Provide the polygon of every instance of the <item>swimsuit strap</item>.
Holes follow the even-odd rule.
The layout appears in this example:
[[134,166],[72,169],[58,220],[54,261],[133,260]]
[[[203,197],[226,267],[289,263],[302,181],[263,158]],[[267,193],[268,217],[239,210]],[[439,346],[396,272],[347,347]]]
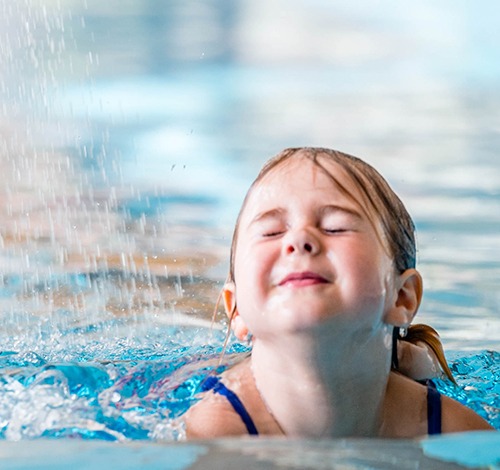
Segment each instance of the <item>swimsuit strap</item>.
[[392,369],[398,370],[399,366],[398,356],[397,352],[399,336],[399,327],[395,327],[393,328],[392,339],[392,350],[391,365]]
[[428,430],[429,435],[437,434],[441,434],[442,430],[441,429],[442,420],[441,409],[441,394],[437,391],[436,386],[432,380],[427,380],[427,408]]
[[214,393],[217,393],[227,398],[227,399],[234,409],[236,413],[240,416],[247,429],[248,433],[251,435],[258,435],[258,432],[252,419],[241,401],[236,394],[225,386],[218,377],[210,376],[206,378],[202,384],[202,390],[205,391],[213,390]]
[[[236,394],[225,386],[218,377],[212,376],[208,376],[202,384],[202,391],[207,391],[211,390],[227,398],[235,411],[240,417],[245,425],[250,435],[258,435],[258,432],[252,419],[241,401]],[[441,401],[441,396],[432,380],[426,380],[427,390],[427,408],[428,430],[428,435],[441,434],[442,430]]]

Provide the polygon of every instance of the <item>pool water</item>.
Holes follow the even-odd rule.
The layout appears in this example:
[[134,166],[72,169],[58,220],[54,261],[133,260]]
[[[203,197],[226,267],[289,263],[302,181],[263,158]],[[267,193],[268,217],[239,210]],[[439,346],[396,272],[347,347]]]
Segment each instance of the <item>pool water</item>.
[[[118,327],[128,336],[114,337],[113,347],[105,346],[93,334],[87,335],[80,343],[71,345],[71,351],[47,353],[28,351],[20,353],[5,351],[0,355],[1,373],[0,400],[2,404],[0,416],[2,438],[10,440],[71,437],[115,441],[138,440],[181,440],[184,436],[182,421],[177,418],[193,403],[201,380],[211,371],[219,368],[221,335],[199,327],[179,326],[167,326],[151,329],[143,328],[139,335],[130,336],[131,325],[122,324]],[[226,364],[240,355],[244,348],[236,346],[228,350]]]
[[[495,20],[500,12],[496,1],[481,1],[481,8],[450,2],[423,2],[401,8],[385,0],[373,11],[363,2],[229,0],[191,3],[168,1],[160,12],[152,2],[69,0],[59,7],[56,2],[0,0],[0,99],[0,169],[5,176],[0,192],[0,438],[7,440],[74,437],[96,440],[176,441],[183,438],[181,414],[192,404],[203,376],[218,366],[226,327],[221,317],[211,326],[212,310],[227,270],[227,256],[233,224],[245,190],[264,160],[284,147],[299,145],[329,146],[364,157],[385,175],[412,212],[418,229],[419,265],[425,280],[425,298],[417,320],[433,325],[440,333],[459,387],[439,381],[440,390],[467,404],[500,429],[500,159],[499,33]],[[222,368],[246,353],[245,346],[231,340]]]
[[[142,440],[177,441],[185,438],[181,415],[195,402],[202,380],[213,370],[222,371],[224,366],[235,362],[246,352],[243,346],[235,344],[229,350],[223,365],[219,365],[221,337],[199,327],[171,326],[141,332],[140,337],[115,337],[114,347],[109,351],[98,341],[86,337],[85,344],[74,345],[65,361],[58,360],[59,353],[47,354],[49,360],[44,359],[42,355],[28,351],[22,352],[4,351],[0,356],[1,375],[0,380],[0,437],[9,440],[41,438],[75,438],[114,441]],[[458,381],[458,387],[447,381],[438,381],[438,389],[472,408],[500,430],[500,386],[499,353],[490,351],[456,358],[450,365]]]

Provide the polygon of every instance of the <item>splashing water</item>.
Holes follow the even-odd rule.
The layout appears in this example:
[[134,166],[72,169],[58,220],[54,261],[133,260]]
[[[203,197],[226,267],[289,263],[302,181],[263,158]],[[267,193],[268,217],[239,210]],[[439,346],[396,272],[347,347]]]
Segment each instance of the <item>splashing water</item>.
[[[84,439],[125,440],[177,440],[183,437],[182,421],[177,418],[193,403],[201,381],[209,372],[218,368],[221,351],[222,334],[199,327],[164,326],[130,336],[130,324],[118,326],[127,336],[115,337],[113,344],[104,344],[87,333],[79,345],[72,341],[70,350],[27,352],[4,351],[0,356],[0,437],[9,440],[29,439],[44,437],[79,437]],[[236,344],[229,349],[224,365],[234,362],[245,348]]]
[[[142,152],[157,159],[155,179],[167,180],[166,185],[142,186],[126,183],[123,171],[121,148],[111,146],[110,123],[99,122],[108,111],[105,94],[90,104],[97,118],[84,106],[51,99],[69,92],[71,82],[81,80],[91,95],[94,91],[92,73],[99,67],[99,55],[89,50],[76,55],[76,34],[86,30],[84,18],[76,18],[53,2],[0,0],[0,169],[5,176],[0,191],[1,252],[0,293],[0,438],[8,440],[66,437],[108,440],[176,440],[183,439],[182,414],[194,401],[201,379],[218,365],[224,333],[207,327],[222,276],[218,266],[227,249],[227,231],[217,224],[219,183],[195,192],[192,187],[220,176],[221,159],[209,158],[211,154],[225,153],[205,136],[197,149],[183,131],[168,128],[180,116],[168,113],[167,124],[154,122],[160,128]],[[500,353],[484,350],[475,354],[456,353],[450,363],[459,385],[438,381],[439,390],[470,406],[500,430]],[[427,271],[437,271],[443,285],[430,293],[428,305],[445,326],[449,323],[442,307],[452,304],[447,295],[453,277],[446,271],[460,271],[459,286],[477,283],[477,273],[466,250],[446,247],[438,246]],[[198,90],[197,83],[185,85],[183,75],[169,90],[153,79],[141,84],[155,89],[148,97],[156,108],[158,97],[173,96],[180,90],[192,100],[207,101],[205,121],[212,122],[215,107],[227,97],[225,88]],[[446,198],[443,211],[459,206],[476,216],[485,205],[489,232],[497,234],[498,174],[486,167],[473,167],[488,185],[478,205],[456,204],[457,192]],[[176,148],[175,143],[189,155],[201,149],[206,160],[198,179],[184,192],[184,165],[172,164],[156,147]],[[440,211],[428,213],[433,191],[425,191],[416,205],[422,212],[423,241],[437,234],[445,239],[461,229],[452,223],[443,233],[426,227],[444,216]],[[477,309],[475,289],[445,311],[464,321],[463,335],[471,331],[471,319],[462,312]],[[497,291],[498,266],[485,250],[481,254],[488,281],[484,292]],[[493,305],[477,311],[488,319],[492,332],[497,324],[498,296],[486,296]],[[245,347],[232,342],[223,366],[229,365],[247,352]],[[128,139],[129,125],[115,108],[112,119],[122,125],[119,139]],[[255,114],[263,101],[292,112],[284,101],[268,96],[254,104]],[[482,235],[480,247],[487,241],[496,248],[499,237]],[[350,104],[349,110],[357,118],[371,114]],[[260,75],[255,70],[249,74],[251,82],[257,77],[273,78],[273,70]],[[241,71],[230,71],[224,79],[231,82],[241,76]],[[465,234],[463,246],[475,246],[467,237],[476,240],[474,232]],[[254,133],[239,135],[231,130],[242,141],[256,140]],[[433,158],[425,171],[437,179]],[[459,269],[446,261],[455,257],[460,250]],[[243,108],[246,101],[240,96],[230,107]],[[123,83],[120,92],[130,100],[130,87]],[[223,115],[217,118],[223,123],[238,121]],[[136,105],[144,98],[135,89]],[[311,121],[315,134],[321,128]],[[287,143],[293,129],[284,133]],[[275,113],[265,114],[274,123]],[[473,227],[485,225],[473,219]],[[214,68],[204,75],[222,71]]]
[[[34,352],[17,353],[7,350],[0,355],[0,437],[9,440],[31,439],[45,437],[76,437],[87,439],[118,440],[177,440],[185,438],[181,414],[195,402],[201,381],[212,370],[222,371],[219,365],[221,334],[215,334],[211,343],[205,341],[209,333],[206,329],[176,326],[159,328],[137,339],[128,337],[117,338],[112,349],[103,348],[100,342],[87,339],[78,347],[73,346],[67,353],[74,361],[62,362],[54,360],[61,353],[53,354],[51,362]],[[450,364],[458,382],[457,386],[442,380],[436,381],[440,391],[472,408],[500,430],[500,385],[499,354],[488,351],[464,357],[458,357]],[[233,363],[246,354],[245,348],[238,344],[232,344],[222,368]]]

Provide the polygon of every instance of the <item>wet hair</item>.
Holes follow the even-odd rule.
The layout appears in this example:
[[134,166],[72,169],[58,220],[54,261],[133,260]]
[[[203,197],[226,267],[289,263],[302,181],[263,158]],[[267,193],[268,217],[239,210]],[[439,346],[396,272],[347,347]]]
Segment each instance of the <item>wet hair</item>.
[[[369,164],[358,158],[338,151],[325,148],[317,148],[305,147],[286,149],[267,161],[250,187],[240,210],[233,235],[230,258],[229,281],[234,281],[234,266],[240,221],[245,208],[254,188],[270,173],[293,159],[304,158],[309,160],[328,176],[345,195],[359,204],[381,238],[384,246],[393,260],[395,269],[400,273],[416,266],[416,254],[415,227],[411,217],[402,202],[379,172]],[[322,160],[329,160],[339,165],[345,172],[358,189],[362,200],[358,200],[338,179],[334,177],[322,163]]]
[[456,384],[456,382],[448,365],[446,359],[442,344],[437,331],[428,325],[422,324],[409,325],[409,327],[406,336],[400,339],[416,345],[419,343],[424,343],[435,355],[445,376],[452,382]]

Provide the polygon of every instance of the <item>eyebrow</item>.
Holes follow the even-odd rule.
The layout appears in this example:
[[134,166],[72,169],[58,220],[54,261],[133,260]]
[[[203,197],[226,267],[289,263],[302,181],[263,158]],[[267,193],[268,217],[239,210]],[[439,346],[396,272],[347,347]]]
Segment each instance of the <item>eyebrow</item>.
[[338,212],[345,213],[353,216],[360,219],[362,218],[362,216],[361,212],[353,208],[344,206],[334,205],[325,205],[327,206],[323,206],[320,210],[320,214],[323,215]]
[[249,226],[251,226],[255,223],[263,221],[270,219],[281,219],[285,215],[287,211],[285,209],[281,208],[274,208],[274,209],[263,211],[259,213],[249,222]]

